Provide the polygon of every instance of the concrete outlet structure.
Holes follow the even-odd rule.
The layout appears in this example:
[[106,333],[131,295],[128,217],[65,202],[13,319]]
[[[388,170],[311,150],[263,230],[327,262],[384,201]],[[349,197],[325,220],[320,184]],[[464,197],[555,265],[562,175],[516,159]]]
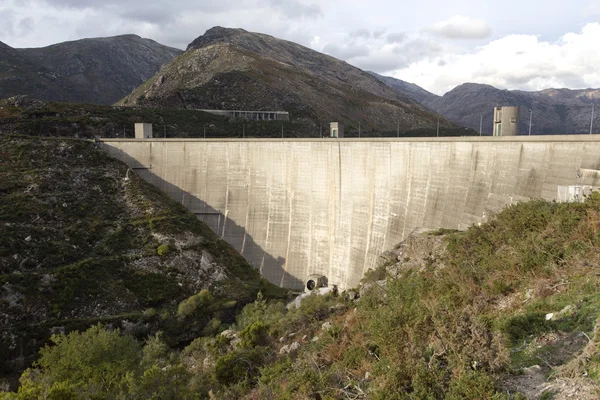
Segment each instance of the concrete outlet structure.
[[106,139],[99,142],[100,146],[135,169],[143,177],[189,209],[234,247],[270,281],[285,287],[303,289],[307,277],[314,274],[326,276],[330,285],[337,285],[342,289],[355,286],[367,270],[376,266],[380,253],[394,246],[418,227],[463,229],[483,221],[507,205],[532,198],[556,199],[582,193],[575,188],[600,187],[600,135],[574,135],[570,136],[540,136],[380,139],[195,139]]
[[493,136],[517,136],[519,133],[520,112],[519,107],[494,107],[494,119]]

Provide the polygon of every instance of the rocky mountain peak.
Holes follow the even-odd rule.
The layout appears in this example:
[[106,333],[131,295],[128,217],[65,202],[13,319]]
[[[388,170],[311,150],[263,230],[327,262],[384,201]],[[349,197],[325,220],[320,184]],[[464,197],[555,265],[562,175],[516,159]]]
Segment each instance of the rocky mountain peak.
[[[292,120],[317,129],[325,122],[342,120],[347,126],[347,133],[353,130],[406,131],[417,129],[434,129],[437,123],[438,116],[426,110],[409,97],[387,86],[377,78],[343,61],[296,43],[260,33],[249,32],[245,30],[213,27],[189,44],[185,53],[163,68],[159,74],[135,90],[118,104],[149,107],[162,106],[207,109],[250,110],[285,110],[290,112]],[[442,128],[455,129],[454,125],[442,119]]]
[[138,35],[134,34],[121,34],[123,35],[118,35],[114,37],[120,38],[137,39],[142,39],[142,37]]
[[243,29],[237,28],[229,28],[218,26],[216,26],[206,31],[204,35],[200,36],[188,45],[187,50],[195,49],[207,46],[207,45],[219,42],[226,42],[233,37],[245,34],[249,34],[249,32]]
[[501,90],[490,85],[478,83],[470,82],[466,82],[455,87],[455,88],[448,92],[449,93],[455,92],[474,91],[497,91]]

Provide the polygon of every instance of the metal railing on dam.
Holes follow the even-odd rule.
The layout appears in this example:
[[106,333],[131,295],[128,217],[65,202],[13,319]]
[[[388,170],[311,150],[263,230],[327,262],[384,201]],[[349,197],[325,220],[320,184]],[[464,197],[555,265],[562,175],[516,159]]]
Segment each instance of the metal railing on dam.
[[306,139],[101,139],[99,145],[134,168],[145,179],[157,186],[197,215],[225,240],[231,244],[269,280],[284,287],[301,287],[306,276],[316,273],[326,275],[331,283],[345,288],[356,285],[367,269],[375,266],[379,255],[399,242],[417,227],[461,229],[482,221],[508,204],[532,198],[557,199],[560,188],[595,187],[600,185],[600,136],[572,135],[568,136],[469,137],[452,138]]

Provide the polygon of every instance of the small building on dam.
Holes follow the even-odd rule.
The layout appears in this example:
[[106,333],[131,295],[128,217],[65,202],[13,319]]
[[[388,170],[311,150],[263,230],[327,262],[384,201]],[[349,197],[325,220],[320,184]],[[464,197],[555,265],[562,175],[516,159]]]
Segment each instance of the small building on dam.
[[494,117],[493,136],[515,136],[519,135],[520,111],[519,107],[511,106],[498,106],[494,108]]

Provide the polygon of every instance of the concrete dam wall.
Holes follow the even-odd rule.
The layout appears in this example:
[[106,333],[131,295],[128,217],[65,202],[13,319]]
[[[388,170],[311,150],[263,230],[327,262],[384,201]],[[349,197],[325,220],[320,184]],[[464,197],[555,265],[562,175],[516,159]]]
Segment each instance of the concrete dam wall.
[[417,227],[462,229],[482,221],[506,205],[531,198],[558,199],[562,195],[579,196],[582,185],[600,186],[600,136],[573,136],[413,139],[236,139],[232,140],[190,139],[106,139],[98,143],[111,154],[124,161],[145,179],[157,186],[193,212],[219,235],[233,246],[270,281],[285,287],[300,288],[308,275],[318,273],[327,276],[330,283],[345,288],[356,285],[366,270],[375,266],[379,255],[399,242]]

